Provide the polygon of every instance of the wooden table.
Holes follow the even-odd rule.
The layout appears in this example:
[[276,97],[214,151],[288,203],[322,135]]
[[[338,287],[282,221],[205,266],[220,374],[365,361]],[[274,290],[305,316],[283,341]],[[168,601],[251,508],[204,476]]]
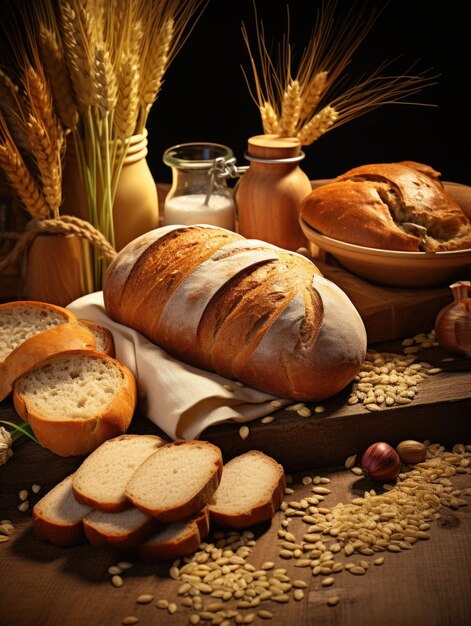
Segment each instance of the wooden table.
[[[111,626],[121,624],[124,616],[135,615],[143,625],[162,624],[174,625],[187,624],[192,610],[183,606],[177,592],[180,583],[168,577],[168,565],[153,566],[135,562],[133,568],[124,574],[124,585],[120,588],[113,587],[107,569],[124,558],[118,554],[92,548],[86,545],[65,549],[50,545],[37,539],[31,527],[30,511],[23,513],[18,510],[20,489],[29,489],[31,506],[46,491],[78,467],[82,459],[77,457],[61,458],[23,438],[14,445],[14,456],[0,470],[0,518],[13,520],[15,530],[9,541],[0,545],[0,624],[19,626]],[[267,622],[276,626],[334,625],[339,626],[464,626],[471,623],[471,507],[462,507],[457,510],[442,509],[442,518],[433,523],[430,540],[417,543],[412,550],[395,554],[387,553],[383,567],[371,566],[366,576],[354,576],[345,571],[335,575],[335,585],[327,589],[320,586],[320,578],[311,576],[309,569],[294,568],[292,561],[285,561],[278,556],[279,546],[277,534],[283,514],[277,513],[270,526],[256,529],[256,545],[249,560],[257,568],[266,560],[274,560],[277,567],[286,567],[292,579],[304,579],[309,586],[304,600],[281,605],[269,601],[262,604],[273,613],[273,619]],[[328,467],[314,473],[330,477],[332,493],[326,497],[326,506],[355,497],[376,486],[373,482],[356,476],[342,467]],[[296,475],[295,494],[286,496],[286,500],[298,500],[311,491],[300,483],[304,472]],[[178,609],[174,615],[155,607],[155,603],[161,597],[177,603]],[[0,404],[0,419],[11,419],[16,416],[8,399]],[[471,475],[461,474],[453,479],[458,488],[471,487]],[[136,604],[136,597],[143,593],[151,593],[155,600],[147,605]],[[325,600],[334,593],[340,597],[339,605],[330,608]],[[149,422],[136,418],[135,429],[149,429]],[[295,519],[289,529],[301,534],[302,522]],[[30,491],[33,483],[41,485],[41,492],[36,496]],[[265,623],[257,617],[255,624]],[[370,560],[375,557],[361,557]]]

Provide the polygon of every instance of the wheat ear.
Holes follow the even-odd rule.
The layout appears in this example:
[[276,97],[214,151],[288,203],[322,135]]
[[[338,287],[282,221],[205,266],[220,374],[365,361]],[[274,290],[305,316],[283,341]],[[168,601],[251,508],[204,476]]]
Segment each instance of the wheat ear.
[[3,115],[8,126],[8,128],[17,146],[21,149],[29,152],[31,148],[22,122],[23,118],[24,103],[21,95],[20,95],[18,86],[13,83],[9,76],[0,69],[0,111]]
[[280,129],[280,136],[289,137],[294,137],[296,133],[296,129],[299,119],[302,101],[300,95],[300,83],[296,80],[291,82],[290,82],[283,94],[281,111],[281,115],[279,123]]
[[112,64],[109,52],[104,42],[96,43],[95,52],[95,101],[98,106],[105,111],[109,112],[116,106],[117,96],[117,82],[115,70]]
[[321,71],[314,75],[306,90],[306,94],[303,99],[300,115],[300,120],[305,120],[310,117],[311,117],[325,90],[327,85],[328,71]]
[[264,132],[266,134],[277,134],[279,131],[279,122],[278,117],[271,103],[265,101],[260,107],[260,111]]
[[50,218],[50,210],[40,189],[37,183],[26,166],[21,155],[13,142],[14,141],[10,141],[6,144],[0,144],[0,165],[7,179],[10,183],[27,211],[35,218]]
[[338,112],[332,107],[328,105],[325,107],[318,113],[307,123],[302,127],[298,134],[298,138],[303,146],[309,145],[330,129],[336,122],[339,116]]
[[78,121],[78,113],[67,68],[63,50],[59,39],[54,31],[41,25],[39,32],[39,45],[42,61],[48,76],[58,114],[65,127],[71,129],[75,128]]
[[75,0],[74,8],[68,1],[60,0],[60,16],[62,28],[62,35],[64,46],[64,50],[70,77],[76,97],[79,113],[86,113],[88,108],[95,103],[94,82],[95,70],[94,66],[95,52],[95,37],[90,15],[86,7],[78,7]]
[[140,79],[138,60],[137,56],[123,53],[120,65],[118,71],[118,96],[114,118],[114,124],[120,139],[125,139],[131,137],[134,133],[136,126],[139,107],[138,93],[139,87],[139,77]]
[[144,63],[144,70],[141,76],[140,103],[143,108],[148,111],[156,99],[161,86],[162,80],[169,58],[169,52],[174,32],[174,22],[173,18],[168,18],[164,22],[159,32],[155,42],[151,45]]
[[29,139],[31,144],[34,157],[38,169],[42,192],[47,203],[56,218],[59,216],[59,209],[62,199],[61,185],[62,181],[61,154],[61,145],[60,140],[51,140],[46,128],[34,117],[30,116],[27,126],[29,130]]

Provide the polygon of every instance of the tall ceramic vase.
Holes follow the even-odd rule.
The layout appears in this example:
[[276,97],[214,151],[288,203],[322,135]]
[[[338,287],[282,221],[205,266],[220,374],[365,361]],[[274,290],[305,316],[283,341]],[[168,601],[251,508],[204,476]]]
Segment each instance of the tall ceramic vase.
[[300,248],[308,248],[309,243],[303,233],[299,223],[299,211],[301,202],[312,189],[309,178],[298,166],[303,157],[299,140],[295,138],[284,138],[273,135],[260,135],[249,138],[247,158],[250,162],[250,166],[240,179],[236,189],[236,198],[239,233],[248,238],[263,240],[283,248],[294,251]]
[[[117,187],[113,207],[113,219],[116,249],[120,250],[129,242],[140,235],[159,226],[159,211],[157,189],[146,158],[148,151],[147,129],[142,134],[138,134],[131,137],[124,161]],[[63,176],[63,192],[64,202],[60,213],[76,216],[88,221],[88,204],[85,189],[81,178],[75,151],[73,145],[68,147]]]

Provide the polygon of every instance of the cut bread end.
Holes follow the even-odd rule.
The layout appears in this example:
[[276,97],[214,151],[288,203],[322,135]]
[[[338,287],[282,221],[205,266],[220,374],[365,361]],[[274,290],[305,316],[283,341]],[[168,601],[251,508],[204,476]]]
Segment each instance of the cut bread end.
[[189,518],[169,525],[159,531],[146,541],[138,546],[138,551],[143,561],[150,563],[156,563],[168,561],[195,553],[199,548],[202,540],[209,532],[209,514],[206,506]]
[[78,324],[82,327],[90,331],[94,335],[96,343],[95,351],[103,353],[114,358],[116,357],[114,339],[112,333],[108,328],[89,320],[80,319]]
[[126,366],[107,355],[87,350],[73,350],[54,355],[16,380],[13,397],[14,405],[20,417],[29,422],[34,433],[42,446],[61,456],[84,455],[90,453],[105,441],[126,432],[132,418],[136,404],[136,382],[134,376]]
[[220,526],[242,529],[263,522],[271,520],[283,501],[284,490],[286,485],[283,467],[272,458],[259,451],[253,450],[234,458],[224,465],[221,481],[208,506],[212,522]]
[[79,503],[75,500],[72,489],[73,475],[70,475],[52,489],[36,503],[33,509],[32,518],[32,524],[35,532],[41,539],[62,547],[69,547],[77,545],[85,541],[85,536],[82,521],[85,516],[91,512],[91,507]]
[[144,461],[137,471],[132,475],[125,489],[125,494],[132,504],[161,522],[172,523],[189,517],[208,503],[219,484],[223,464],[221,451],[217,446],[205,441],[187,440],[174,442],[159,449]]
[[125,434],[110,439],[102,444],[87,457],[75,473],[73,484],[73,488],[76,499],[80,502],[87,504],[100,511],[111,513],[122,511],[132,506],[125,494],[125,489],[127,482],[140,465],[159,448],[167,443],[162,438],[152,435]]
[[83,522],[83,527],[86,538],[92,546],[123,550],[129,550],[134,548],[143,542],[154,532],[158,531],[159,525],[155,520],[138,509],[132,508],[116,513],[106,513],[94,510],[84,517]]

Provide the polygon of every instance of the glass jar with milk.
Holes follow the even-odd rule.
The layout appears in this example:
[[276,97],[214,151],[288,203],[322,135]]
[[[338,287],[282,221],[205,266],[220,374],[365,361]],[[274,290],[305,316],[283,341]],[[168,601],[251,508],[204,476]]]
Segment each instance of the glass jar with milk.
[[235,161],[232,150],[226,146],[215,143],[185,143],[168,148],[164,153],[163,158],[164,163],[172,168],[172,185],[165,200],[164,207],[163,225],[179,224],[183,225],[200,224],[208,224],[234,231],[235,205],[232,191],[227,184],[227,164]]

